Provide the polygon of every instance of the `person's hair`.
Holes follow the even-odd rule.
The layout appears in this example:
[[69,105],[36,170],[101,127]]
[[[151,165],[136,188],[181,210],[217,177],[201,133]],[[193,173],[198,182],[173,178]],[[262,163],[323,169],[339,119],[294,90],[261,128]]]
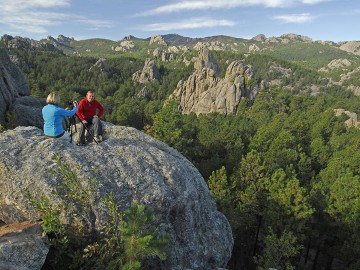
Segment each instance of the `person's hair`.
[[54,92],[50,93],[47,97],[46,102],[47,104],[51,104],[58,105],[60,102],[60,98],[59,94],[58,94]]
[[86,94],[86,97],[89,93],[94,94],[94,91],[92,90],[88,90]]

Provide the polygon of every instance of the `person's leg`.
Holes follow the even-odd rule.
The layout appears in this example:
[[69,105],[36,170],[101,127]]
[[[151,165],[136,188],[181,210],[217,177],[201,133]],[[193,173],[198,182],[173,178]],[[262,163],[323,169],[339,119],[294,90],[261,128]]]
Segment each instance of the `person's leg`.
[[81,123],[80,127],[79,136],[79,142],[77,143],[81,144],[85,144],[85,127],[84,125],[86,124]]
[[102,134],[102,128],[100,120],[98,117],[94,117],[92,120],[92,122],[94,134],[93,134],[95,137]]

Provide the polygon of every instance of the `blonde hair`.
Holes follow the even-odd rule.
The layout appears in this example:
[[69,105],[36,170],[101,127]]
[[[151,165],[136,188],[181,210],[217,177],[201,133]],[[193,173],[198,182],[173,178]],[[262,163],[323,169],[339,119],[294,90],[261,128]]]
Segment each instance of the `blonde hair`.
[[50,93],[47,97],[46,102],[47,104],[51,104],[58,105],[60,102],[60,98],[59,94],[58,94],[54,92]]

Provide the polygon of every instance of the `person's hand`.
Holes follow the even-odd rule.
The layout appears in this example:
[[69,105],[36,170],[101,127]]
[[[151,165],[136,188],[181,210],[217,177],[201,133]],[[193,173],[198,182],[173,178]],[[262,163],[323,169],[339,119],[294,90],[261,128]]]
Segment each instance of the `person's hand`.
[[97,118],[98,118],[98,115],[95,115],[92,117]]
[[74,107],[77,107],[78,106],[78,102],[76,101],[73,102]]
[[85,120],[82,121],[83,124],[87,124],[87,121]]

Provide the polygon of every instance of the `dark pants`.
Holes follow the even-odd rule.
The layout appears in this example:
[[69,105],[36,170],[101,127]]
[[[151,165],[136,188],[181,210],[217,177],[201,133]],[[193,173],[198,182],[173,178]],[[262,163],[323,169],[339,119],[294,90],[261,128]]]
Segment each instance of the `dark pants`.
[[[87,124],[81,124],[80,128],[79,139],[80,137],[79,142],[81,143],[85,143],[85,130],[87,128],[89,132],[90,129],[91,135],[95,136],[102,135],[103,131],[102,130],[102,125],[100,119],[101,118],[95,117],[97,118],[91,117],[87,118],[86,117]],[[90,128],[92,128],[92,132],[91,130]],[[92,137],[91,139],[93,139]],[[85,127],[86,125],[86,128]]]

